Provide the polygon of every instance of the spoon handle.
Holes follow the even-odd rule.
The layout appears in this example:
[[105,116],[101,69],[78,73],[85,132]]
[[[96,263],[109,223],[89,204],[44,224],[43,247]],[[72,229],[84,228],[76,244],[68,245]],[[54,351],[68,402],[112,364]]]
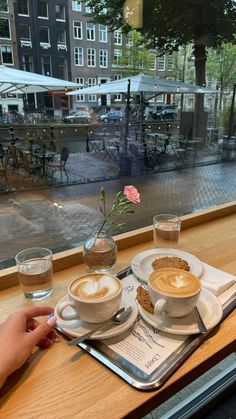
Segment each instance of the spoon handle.
[[194,310],[195,316],[197,321],[200,333],[204,334],[207,333],[207,329],[200,313],[196,305],[194,308]]
[[85,340],[91,337],[95,332],[99,330],[104,331],[107,329],[105,328],[109,328],[113,321],[109,320],[105,322],[101,324],[101,323],[99,324],[94,328],[88,332],[80,336],[70,340],[69,342],[68,340],[68,345],[73,346],[71,345],[76,345],[83,342]]

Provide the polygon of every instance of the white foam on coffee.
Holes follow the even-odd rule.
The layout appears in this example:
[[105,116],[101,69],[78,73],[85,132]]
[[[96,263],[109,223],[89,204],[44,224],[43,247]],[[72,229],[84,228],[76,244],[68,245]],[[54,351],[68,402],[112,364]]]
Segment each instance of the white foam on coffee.
[[185,283],[183,275],[177,275],[179,276],[175,276],[175,281],[171,281],[171,285],[176,288],[181,288],[185,287]]
[[91,298],[96,298],[97,295],[99,299],[102,298],[106,298],[113,295],[117,293],[119,289],[119,287],[116,280],[107,275],[101,275],[100,279],[96,279],[92,277],[87,277],[79,283],[79,293],[80,297],[88,299]]

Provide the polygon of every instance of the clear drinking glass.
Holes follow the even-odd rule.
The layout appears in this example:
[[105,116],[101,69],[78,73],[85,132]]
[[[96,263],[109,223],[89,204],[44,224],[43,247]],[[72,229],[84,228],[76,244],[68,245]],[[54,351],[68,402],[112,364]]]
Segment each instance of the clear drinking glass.
[[18,270],[18,274],[20,285],[24,294],[26,298],[31,300],[42,299],[46,297],[51,294],[52,290],[52,280],[53,272],[52,253],[50,249],[44,248],[36,247],[32,248],[26,249],[18,253],[15,258]]
[[181,221],[179,217],[175,215],[171,214],[158,214],[153,217],[153,224],[154,242],[154,246],[160,248],[174,248],[178,246],[179,241],[180,237]]

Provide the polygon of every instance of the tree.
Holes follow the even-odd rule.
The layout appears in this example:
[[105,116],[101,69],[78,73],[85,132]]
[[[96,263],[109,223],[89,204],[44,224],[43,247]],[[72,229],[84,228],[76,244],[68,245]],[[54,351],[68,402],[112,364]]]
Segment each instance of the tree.
[[[236,35],[236,0],[143,0],[143,27],[139,29],[147,41],[147,45],[151,48],[156,48],[160,54],[177,51],[180,47],[192,42],[193,46],[193,53],[195,60],[195,78],[196,84],[203,86],[207,83],[205,79],[206,72],[207,49],[211,47],[215,49],[224,42],[230,42],[235,43],[234,33]],[[127,1],[123,0],[88,0],[87,2],[93,9],[92,15],[94,19],[108,25],[112,28],[121,28],[126,32],[129,27],[123,16],[123,9]],[[197,116],[203,108],[203,95],[196,95],[195,109]],[[103,14],[104,6],[108,9],[110,13]],[[132,14],[132,6],[128,12]],[[199,126],[199,120],[195,123]]]
[[[222,110],[223,100],[223,93],[232,91],[232,87],[236,80],[236,46],[231,43],[224,43],[215,50],[211,49],[208,52],[207,69],[207,73],[212,79],[216,80],[217,86],[220,90],[219,99],[219,110]],[[217,105],[218,95],[216,95],[216,103],[215,107],[217,111],[218,106]]]
[[140,72],[147,73],[151,73],[150,69],[152,66],[153,62],[156,58],[156,55],[146,48],[145,43],[143,37],[140,33],[135,30],[131,30],[127,35],[127,39],[130,42],[125,46],[119,48],[121,54],[119,58],[114,61],[114,64],[119,66],[123,73],[127,73],[128,75],[132,75],[139,74]]

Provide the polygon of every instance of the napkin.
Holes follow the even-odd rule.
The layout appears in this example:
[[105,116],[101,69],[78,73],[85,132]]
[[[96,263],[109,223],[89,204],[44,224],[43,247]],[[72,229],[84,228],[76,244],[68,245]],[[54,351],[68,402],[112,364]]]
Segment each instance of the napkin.
[[202,285],[210,291],[215,295],[218,296],[221,294],[235,283],[236,283],[236,278],[232,275],[215,268],[205,263],[203,263],[204,267],[204,272],[201,278]]

